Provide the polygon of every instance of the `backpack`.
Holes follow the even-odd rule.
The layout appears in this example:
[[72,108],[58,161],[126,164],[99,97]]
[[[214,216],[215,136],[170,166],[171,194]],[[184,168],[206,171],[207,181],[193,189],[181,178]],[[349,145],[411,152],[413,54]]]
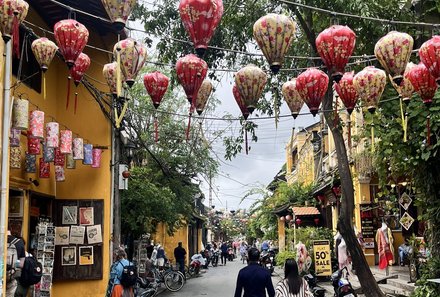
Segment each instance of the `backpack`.
[[125,266],[120,262],[118,263],[123,266],[123,270],[121,275],[119,279],[122,286],[125,288],[133,287],[136,284],[137,280],[137,273],[136,268],[132,263],[128,263],[130,264]]
[[15,238],[9,243],[8,242],[7,251],[7,263],[6,261],[7,266],[7,270],[6,281],[9,282],[14,278],[15,274],[17,271],[15,263],[18,259],[18,255],[16,246],[15,244],[21,239]]
[[22,269],[21,276],[19,279],[20,284],[24,285],[25,286],[30,286],[39,283],[42,277],[43,272],[42,265],[41,263],[37,261],[34,257],[30,256],[29,256],[25,258],[24,265]]

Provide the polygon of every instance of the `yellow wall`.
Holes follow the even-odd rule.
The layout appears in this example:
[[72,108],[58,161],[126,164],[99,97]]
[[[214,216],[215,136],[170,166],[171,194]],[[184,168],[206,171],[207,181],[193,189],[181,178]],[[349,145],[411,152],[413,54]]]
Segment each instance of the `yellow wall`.
[[285,228],[285,221],[278,218],[278,242],[279,250],[280,252],[285,251],[286,247],[286,243]]
[[189,249],[188,246],[188,227],[186,224],[174,232],[173,236],[168,235],[165,223],[161,223],[157,226],[156,233],[152,234],[152,238],[155,244],[160,243],[164,248],[167,258],[175,264],[174,253],[174,249],[178,246],[178,242],[182,242],[182,246],[184,247],[187,252],[187,256],[186,258],[187,262],[190,257],[188,254]]

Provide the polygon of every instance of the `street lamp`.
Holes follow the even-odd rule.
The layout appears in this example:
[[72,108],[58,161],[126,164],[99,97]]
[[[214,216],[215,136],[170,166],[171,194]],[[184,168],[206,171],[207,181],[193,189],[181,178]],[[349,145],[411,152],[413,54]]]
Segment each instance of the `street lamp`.
[[126,154],[127,158],[128,165],[130,166],[132,160],[134,156],[134,151],[136,147],[134,143],[129,139],[127,139],[127,141],[125,145]]

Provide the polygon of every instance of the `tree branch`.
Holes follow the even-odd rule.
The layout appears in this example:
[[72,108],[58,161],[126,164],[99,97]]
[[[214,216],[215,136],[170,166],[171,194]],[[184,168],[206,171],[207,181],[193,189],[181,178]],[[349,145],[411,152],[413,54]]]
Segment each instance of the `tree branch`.
[[308,22],[306,21],[296,6],[292,6],[292,10],[294,11],[295,15],[301,26],[311,47],[312,47],[314,57],[317,53],[317,50],[315,42],[316,37],[312,27],[313,25],[311,17],[311,11],[308,18]]

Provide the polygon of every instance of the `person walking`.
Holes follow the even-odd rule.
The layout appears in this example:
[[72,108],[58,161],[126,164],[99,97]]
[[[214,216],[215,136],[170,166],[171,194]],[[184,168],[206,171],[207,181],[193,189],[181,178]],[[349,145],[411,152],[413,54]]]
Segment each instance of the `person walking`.
[[[275,297],[275,291],[272,282],[271,276],[269,271],[258,264],[260,253],[258,249],[254,248],[250,248],[248,252],[249,265],[245,267],[240,270],[237,278],[237,282],[234,297],[266,297],[266,290],[269,297]],[[242,294],[244,290],[244,294]]]
[[[25,288],[22,288],[16,278],[16,271],[22,269],[24,265],[26,254],[24,241],[21,239],[12,235],[8,229],[7,234],[7,256],[6,287],[6,297],[22,296]],[[26,292],[27,294],[27,287]]]
[[279,283],[276,288],[275,297],[311,297],[313,296],[309,289],[308,284],[299,274],[298,265],[294,259],[286,259],[284,266],[284,273],[285,275],[284,280]]
[[226,264],[228,256],[228,246],[226,242],[223,242],[220,248],[221,252],[221,261],[222,265],[225,265],[226,267]]
[[133,264],[128,261],[126,252],[120,247],[116,252],[115,261],[111,268],[110,274],[109,287],[111,288],[111,292],[110,297],[134,297],[133,288],[125,287],[121,284],[121,278],[124,271],[124,268]]
[[157,250],[157,265],[159,269],[159,270],[163,270],[165,262],[167,261],[164,248],[159,244],[158,243]]
[[176,260],[176,262],[178,266],[179,271],[185,275],[185,261],[186,251],[182,246],[182,242],[178,242],[178,246],[174,249],[174,256]]
[[240,251],[241,259],[243,264],[244,264],[246,260],[247,250],[248,248],[245,242],[243,241],[241,242]]

